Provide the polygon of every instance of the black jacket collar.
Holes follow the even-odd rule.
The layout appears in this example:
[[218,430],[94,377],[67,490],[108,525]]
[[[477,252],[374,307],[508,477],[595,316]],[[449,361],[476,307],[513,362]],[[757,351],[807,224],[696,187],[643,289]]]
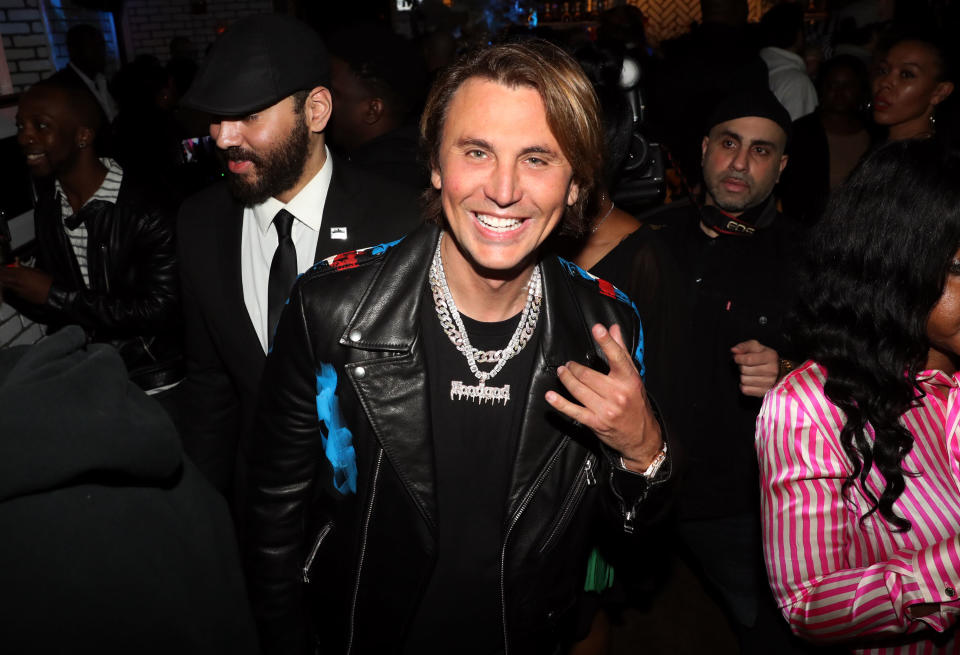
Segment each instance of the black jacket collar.
[[[378,353],[372,358],[361,357],[346,369],[388,457],[431,525],[435,525],[436,515],[432,436],[430,426],[424,356],[419,346],[420,330],[418,319],[429,267],[439,233],[439,227],[427,224],[390,249],[339,339],[340,344],[353,349]],[[562,431],[571,425],[547,404],[544,396],[548,390],[561,391],[555,368],[573,359],[587,364],[598,359],[592,337],[574,293],[571,277],[554,255],[542,259],[543,293],[542,326],[511,476],[507,513],[508,521],[519,509],[527,492],[564,436]],[[406,390],[398,399],[396,389]]]

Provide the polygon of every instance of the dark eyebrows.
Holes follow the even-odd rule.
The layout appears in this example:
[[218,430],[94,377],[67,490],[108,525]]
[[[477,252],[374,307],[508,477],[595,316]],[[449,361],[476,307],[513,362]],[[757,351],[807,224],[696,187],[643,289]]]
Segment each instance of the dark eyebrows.
[[[456,146],[460,148],[465,148],[474,147],[490,151],[494,150],[493,146],[487,141],[483,139],[471,137],[465,137],[457,142]],[[534,154],[539,154],[551,157],[557,157],[558,153],[554,150],[542,145],[533,145],[525,148],[521,151],[521,155]]]
[[482,139],[469,137],[465,137],[457,142],[456,146],[461,148],[466,147],[475,147],[486,150],[492,150],[492,146],[486,141]]
[[540,154],[545,155],[549,157],[556,157],[557,153],[553,150],[545,146],[530,146],[523,149],[521,153],[522,155],[533,154]]
[[[765,146],[774,149],[779,149],[779,147],[776,143],[769,140],[759,139],[749,141],[749,147]],[[744,140],[743,136],[728,129],[725,129],[717,138],[727,137],[731,138],[742,144]]]

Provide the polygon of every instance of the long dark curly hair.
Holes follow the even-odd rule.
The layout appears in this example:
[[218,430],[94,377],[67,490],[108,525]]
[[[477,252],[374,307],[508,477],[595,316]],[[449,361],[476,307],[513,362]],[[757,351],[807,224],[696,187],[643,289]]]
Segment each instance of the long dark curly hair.
[[[893,512],[893,505],[906,486],[902,462],[913,446],[913,437],[898,419],[918,401],[917,375],[924,367],[930,347],[927,331],[928,318],[943,291],[947,273],[960,244],[960,153],[935,139],[892,142],[876,150],[832,196],[824,216],[811,238],[808,276],[801,293],[796,336],[801,352],[826,368],[825,394],[847,417],[839,439],[854,469],[841,488],[846,498],[856,480],[871,505],[860,521],[877,512],[899,531],[910,530],[911,522]],[[878,499],[866,485],[867,476],[875,465],[886,483]],[[876,434],[871,441],[866,430],[868,422]]]

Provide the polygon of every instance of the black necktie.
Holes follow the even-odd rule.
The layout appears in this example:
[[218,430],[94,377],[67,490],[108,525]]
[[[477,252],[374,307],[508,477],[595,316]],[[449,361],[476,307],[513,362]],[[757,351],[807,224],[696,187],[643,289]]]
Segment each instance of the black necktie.
[[273,257],[270,269],[268,288],[268,345],[272,348],[274,335],[281,312],[297,276],[297,259],[295,246],[291,236],[291,228],[294,216],[284,209],[280,209],[273,221],[278,237],[278,245]]

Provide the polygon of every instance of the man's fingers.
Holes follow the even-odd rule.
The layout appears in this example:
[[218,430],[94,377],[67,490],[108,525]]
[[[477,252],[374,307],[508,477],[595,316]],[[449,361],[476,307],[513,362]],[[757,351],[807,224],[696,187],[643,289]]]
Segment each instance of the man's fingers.
[[733,346],[731,350],[739,353],[758,352],[766,348],[763,344],[754,339],[752,339],[747,341],[739,343]]
[[571,361],[564,366],[579,380],[599,395],[604,396],[609,393],[615,384],[609,376],[587,366]]
[[741,375],[740,380],[740,384],[743,386],[755,386],[760,387],[764,386],[769,387],[776,383],[776,377],[773,375]]
[[[558,368],[558,378],[565,388],[570,392],[572,396],[584,406],[588,408],[593,407],[598,407],[602,400],[599,393],[588,385],[567,366],[562,366]],[[585,367],[580,367],[582,373],[601,375],[600,374]]]
[[611,336],[618,345],[626,351],[626,346],[625,341],[623,337],[622,331],[619,324],[615,324],[610,327],[609,332]]
[[[618,343],[604,326],[598,323],[593,326],[592,334],[607,360],[610,370],[610,374],[619,376],[636,374],[636,369],[631,358],[622,343]],[[619,327],[615,325],[618,333],[620,333]]]
[[545,396],[548,403],[555,409],[570,418],[593,430],[590,420],[591,414],[586,408],[571,402],[558,393],[553,391],[548,391]]
[[741,393],[747,396],[762,398],[765,394],[769,387],[764,387],[748,386],[740,385]]
[[771,355],[772,351],[767,352],[743,354],[733,356],[735,363],[741,366],[747,367],[776,366],[778,361],[776,357]]

